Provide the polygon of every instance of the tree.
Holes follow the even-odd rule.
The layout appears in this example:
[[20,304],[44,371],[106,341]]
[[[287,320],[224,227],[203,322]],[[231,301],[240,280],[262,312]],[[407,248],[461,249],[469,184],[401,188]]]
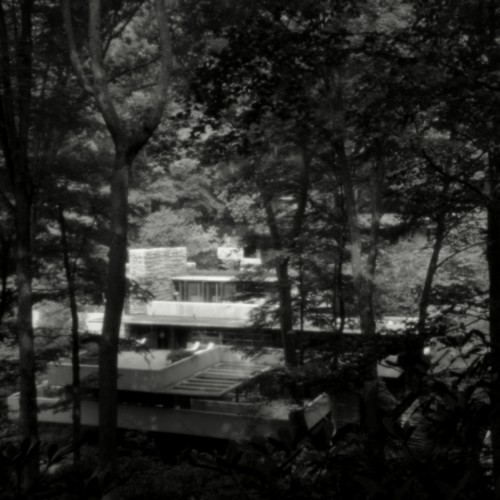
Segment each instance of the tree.
[[[34,1],[24,1],[20,8],[12,2],[0,3],[0,46],[1,68],[0,99],[0,137],[4,162],[10,189],[10,195],[2,189],[1,194],[4,205],[11,211],[16,231],[17,319],[17,328],[19,348],[20,382],[20,434],[23,439],[38,441],[36,388],[35,383],[35,359],[32,318],[32,292],[31,288],[32,270],[33,209],[34,205],[33,174],[29,154],[29,138],[32,116],[33,60],[33,35]],[[23,485],[25,490],[31,489],[37,479],[38,467],[36,458],[31,460],[25,470]],[[12,30],[14,16],[19,16],[20,25],[18,30]]]
[[[129,171],[136,156],[148,141],[159,124],[165,107],[167,90],[172,64],[172,49],[164,0],[155,0],[155,10],[158,26],[161,65],[157,89],[147,100],[147,104],[135,117],[125,118],[126,99],[121,102],[113,97],[105,65],[105,46],[101,35],[102,9],[100,0],[89,1],[88,40],[91,74],[90,80],[86,74],[78,52],[72,18],[70,0],[62,0],[61,5],[72,65],[79,82],[86,91],[94,97],[96,105],[104,120],[114,144],[114,157],[111,180],[111,232],[104,321],[99,351],[99,388],[100,464],[102,469],[115,472],[117,459],[117,355],[119,332],[126,291],[125,266],[127,258],[128,198]],[[143,2],[134,2],[131,10],[132,16]],[[128,25],[126,21],[122,29]]]
[[[498,263],[500,248],[498,149],[498,71],[499,52],[497,43],[499,12],[496,2],[473,1],[457,4],[442,1],[427,6],[422,2],[414,2],[415,23],[398,39],[398,49],[394,53],[406,68],[401,80],[406,92],[416,111],[432,122],[432,128],[446,135],[453,134],[455,141],[464,145],[455,159],[456,170],[449,172],[436,162],[429,162],[429,167],[456,186],[475,196],[486,212],[488,221],[486,233],[489,274],[489,310],[492,369],[492,381],[490,389],[491,409],[491,427],[493,458],[493,478],[500,477],[500,420],[497,415],[500,404],[500,387],[497,364],[500,354],[500,267]],[[496,478],[495,497],[500,499],[500,488]]]
[[[97,139],[90,143],[85,140],[86,134],[81,134],[77,129],[70,133],[54,159],[51,172],[44,180],[51,188],[44,191],[44,196],[39,208],[39,224],[45,227],[39,246],[39,258],[43,260],[38,267],[41,271],[41,281],[54,289],[54,300],[59,301],[63,300],[69,306],[70,322],[72,377],[73,449],[74,465],[78,466],[80,459],[81,437],[80,354],[80,341],[81,327],[78,314],[81,305],[90,302],[95,302],[97,297],[101,297],[104,286],[102,275],[104,260],[99,254],[99,247],[105,244],[104,234],[108,221],[102,212],[105,205],[105,198],[99,187],[104,181],[98,160],[105,162],[104,155],[97,147],[95,152],[89,146],[96,146]],[[89,134],[96,138],[99,132],[99,126]],[[100,181],[93,185],[89,185],[88,178]],[[75,124],[77,115],[75,110]]]
[[12,227],[11,214],[8,212],[0,215],[0,232],[1,230],[0,239],[0,288],[0,325],[4,318],[11,309],[13,300],[11,287],[9,282],[9,278],[13,272],[12,265],[14,245],[14,228]]

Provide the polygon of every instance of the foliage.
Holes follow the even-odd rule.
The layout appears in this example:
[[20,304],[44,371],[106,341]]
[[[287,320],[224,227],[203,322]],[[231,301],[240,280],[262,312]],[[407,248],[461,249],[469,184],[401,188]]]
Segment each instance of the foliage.
[[[133,246],[187,246],[190,257],[211,265],[204,251],[215,248],[226,234],[258,241],[269,269],[287,265],[280,284],[288,285],[290,304],[283,303],[280,285],[259,313],[262,328],[277,324],[285,304],[291,311],[290,328],[302,366],[298,369],[269,372],[267,382],[297,398],[321,389],[359,391],[370,371],[366,361],[399,354],[411,387],[418,385],[420,411],[435,444],[418,453],[408,445],[417,431],[408,418],[386,413],[380,437],[387,438],[383,468],[362,454],[367,437],[362,428],[339,432],[329,452],[306,447],[288,463],[298,448],[267,442],[254,449],[236,445],[214,461],[209,475],[187,481],[189,469],[163,469],[161,462],[134,455],[146,478],[124,487],[124,496],[134,497],[142,486],[150,495],[161,497],[161,488],[177,496],[229,494],[369,498],[488,497],[491,486],[483,458],[485,429],[496,423],[488,408],[489,355],[470,340],[469,317],[487,321],[499,301],[489,299],[487,275],[485,253],[496,241],[491,232],[499,213],[492,200],[498,190],[498,8],[494,2],[404,1],[263,0],[258,2],[181,0],[169,12],[175,58],[171,63],[167,117],[137,158],[129,179]],[[108,193],[101,188],[112,172],[111,143],[95,110],[69,76],[56,3],[34,2],[33,82],[14,91],[30,90],[32,107],[24,145],[31,168],[25,182],[35,227],[34,297],[63,301],[59,208],[66,214],[69,250],[80,304],[101,302],[104,288],[105,244],[109,244]],[[158,43],[152,31],[152,1],[103,2],[102,25],[105,71],[126,140],[141,132],[144,117],[156,109],[147,95],[158,67]],[[429,322],[422,338],[411,332],[397,338],[341,335],[350,325],[344,319],[361,313],[352,258],[356,250],[351,234],[358,229],[362,262],[373,261],[367,280],[374,304],[373,317],[389,314],[417,315],[434,249],[439,254],[428,302]],[[14,284],[12,193],[3,188],[11,183],[6,153],[0,157],[1,204],[0,221],[2,292],[0,317],[13,310]],[[473,362],[425,374],[420,352],[428,337],[448,330],[438,342],[448,349],[479,355]],[[38,368],[66,348],[65,330],[59,337],[51,330],[36,333]],[[16,379],[14,332],[2,324],[2,377],[10,386]],[[73,3],[76,43],[85,58],[83,20],[88,5]],[[353,223],[349,221],[341,157],[342,147],[355,196]],[[102,493],[102,479],[90,475],[76,487]],[[204,480],[221,469],[225,473],[211,491],[200,492]],[[382,213],[398,214],[398,223],[375,228]],[[329,333],[301,335],[305,320]],[[16,20],[17,2],[2,3],[8,18]],[[146,291],[131,282],[129,292],[147,299]],[[21,50],[5,48],[2,38],[2,52],[18,60]],[[9,40],[18,37],[17,23],[6,26]],[[50,310],[51,327],[59,326],[58,307]],[[463,346],[451,330],[464,334]],[[1,80],[0,93],[6,94],[6,80]],[[442,246],[436,247],[441,226]],[[490,256],[490,269],[498,259]]]
[[[395,404],[395,398],[389,405],[385,404],[380,432],[386,444],[384,454],[373,463],[365,452],[365,443],[368,438],[362,427],[356,424],[348,424],[338,428],[332,438],[323,425],[306,436],[291,435],[283,431],[278,438],[254,438],[246,443],[230,443],[225,454],[195,453],[190,458],[195,466],[217,471],[231,480],[251,498],[306,498],[373,499],[394,498],[420,500],[439,497],[448,498],[491,498],[491,467],[489,443],[487,433],[491,412],[487,392],[489,373],[488,360],[484,355],[486,348],[481,337],[473,333],[462,338],[452,334],[434,339],[428,368],[420,372],[421,382],[416,391]],[[310,377],[302,377],[309,385],[328,380],[328,368],[320,376],[318,357],[309,369]],[[401,346],[401,337],[396,337],[386,344],[386,353]],[[339,390],[354,390],[345,384],[329,386],[332,393],[337,395]],[[409,355],[415,351],[415,344],[407,346]],[[361,344],[354,340],[354,351]],[[311,377],[315,370],[318,377]]]
[[188,257],[194,257],[203,252],[216,247],[219,240],[214,227],[206,229],[200,224],[195,221],[193,215],[186,211],[179,210],[173,211],[169,209],[162,209],[151,214],[144,220],[138,236],[141,246],[150,247],[164,247],[187,246]]
[[190,351],[185,349],[176,349],[170,351],[167,356],[167,360],[168,360],[173,363],[180,360],[187,358],[193,355],[194,354]]

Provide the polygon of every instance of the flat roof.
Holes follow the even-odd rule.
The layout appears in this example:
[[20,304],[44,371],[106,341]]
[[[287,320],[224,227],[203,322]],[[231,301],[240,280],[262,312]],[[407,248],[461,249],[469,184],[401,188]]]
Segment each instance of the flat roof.
[[[159,315],[137,314],[135,315],[123,315],[123,323],[129,325],[164,326],[174,326],[194,328],[200,327],[228,329],[237,328],[239,329],[249,327],[253,324],[249,318],[232,318],[188,316]],[[306,323],[303,330],[310,332],[322,332],[322,328]],[[352,328],[346,326],[343,333],[360,333],[358,328]],[[268,325],[267,329],[280,330],[279,324]]]
[[171,277],[172,281],[195,281],[216,282],[227,282],[236,280],[236,276],[220,275],[182,275],[178,276]]
[[260,279],[256,279],[241,277],[234,275],[218,275],[214,274],[212,275],[206,274],[200,275],[192,274],[187,275],[183,275],[171,277],[172,281],[192,281],[215,282],[231,282],[262,283],[274,283],[277,281],[276,277],[270,276],[264,277]]
[[123,323],[131,325],[172,326],[201,327],[226,328],[242,328],[250,325],[248,319],[232,318],[214,318],[158,315],[136,314],[138,315],[127,315],[123,317]]

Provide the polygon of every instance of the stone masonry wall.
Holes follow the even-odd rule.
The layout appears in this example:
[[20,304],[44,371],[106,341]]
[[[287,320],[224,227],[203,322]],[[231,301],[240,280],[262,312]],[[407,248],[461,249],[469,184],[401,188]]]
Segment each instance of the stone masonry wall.
[[[138,283],[142,287],[150,292],[155,300],[174,300],[174,287],[171,278],[174,276],[185,274],[187,270],[187,249],[184,247],[174,247],[170,248],[136,249],[129,249],[129,262],[127,268],[127,276]],[[129,301],[129,313],[134,314],[146,313],[146,303],[137,300],[131,297]]]

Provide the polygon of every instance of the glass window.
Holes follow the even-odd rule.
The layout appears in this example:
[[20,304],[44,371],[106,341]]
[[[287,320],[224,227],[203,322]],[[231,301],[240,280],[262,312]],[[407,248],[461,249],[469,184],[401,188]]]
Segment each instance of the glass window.
[[207,302],[218,302],[220,301],[219,296],[219,284],[216,282],[208,282],[204,284],[205,300]]
[[201,282],[187,282],[186,285],[186,296],[187,294],[186,300],[192,302],[203,302],[203,298],[202,291]]

